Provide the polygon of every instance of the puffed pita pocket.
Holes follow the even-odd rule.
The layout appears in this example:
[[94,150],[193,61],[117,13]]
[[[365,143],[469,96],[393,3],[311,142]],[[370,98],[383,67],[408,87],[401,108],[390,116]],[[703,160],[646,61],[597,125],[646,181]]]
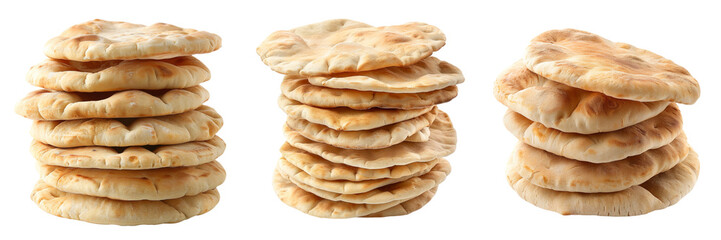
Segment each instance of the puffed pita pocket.
[[498,76],[494,84],[494,94],[497,100],[514,111],[534,121],[539,122],[548,127],[557,129],[566,132],[588,134],[613,131],[636,124],[659,114],[669,105],[669,101],[641,102],[614,98],[601,93],[588,91],[572,87],[546,79],[528,70],[522,61],[518,61]]
[[197,109],[180,114],[156,117],[121,119],[91,119],[56,121],[34,121],[30,133],[35,140],[57,147],[103,146],[118,147],[153,145],[168,145],[184,143],[194,141],[203,141],[212,139],[223,124],[223,119],[212,107],[202,106]]
[[128,90],[152,90],[186,88],[198,85],[210,79],[210,70],[196,58],[191,56],[184,56],[169,59],[151,60],[123,60],[84,62],[55,59],[47,59],[30,68],[26,76],[26,81],[35,86],[52,90],[72,92],[102,92]]
[[699,84],[686,69],[665,58],[647,50],[637,48],[629,44],[613,42],[592,33],[573,29],[564,29],[547,31],[534,38],[526,49],[525,64],[530,70],[546,78],[574,87],[590,91],[599,92],[612,97],[644,102],[655,101],[668,101],[686,104],[692,104],[699,98],[700,92]]
[[92,93],[66,92],[42,89],[31,92],[16,105],[15,112],[24,117],[36,120],[67,120],[97,118],[131,118],[161,116],[183,113],[198,108],[209,99],[209,92],[199,85],[182,89],[148,90],[127,90],[116,92],[102,92]]
[[51,58],[86,62],[91,61],[125,60],[140,59],[163,59],[211,52],[221,48],[221,39],[218,35],[203,31],[198,31],[194,29],[182,28],[164,23],[158,23],[148,26],[123,22],[97,19],[72,26],[59,35],[51,39],[45,44],[44,53]]

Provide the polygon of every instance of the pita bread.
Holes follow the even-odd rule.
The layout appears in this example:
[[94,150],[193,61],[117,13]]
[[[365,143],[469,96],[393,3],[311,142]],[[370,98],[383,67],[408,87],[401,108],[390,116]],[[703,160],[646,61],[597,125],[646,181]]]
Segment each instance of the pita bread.
[[418,117],[432,110],[435,106],[430,106],[425,108],[405,110],[399,109],[383,109],[355,110],[348,108],[320,108],[306,105],[281,95],[278,101],[280,108],[291,118],[303,119],[312,123],[321,124],[335,130],[344,131],[354,131],[374,129]]
[[415,109],[427,107],[447,102],[456,97],[458,93],[457,86],[450,86],[443,89],[419,93],[395,93],[375,92],[328,88],[312,85],[305,79],[286,77],[281,84],[281,89],[284,96],[307,105],[326,108],[345,107],[357,110],[364,110],[372,108]]
[[[282,177],[278,171],[274,171],[273,178],[273,187],[278,197],[283,203],[309,215],[325,218],[344,218],[359,217],[369,215],[393,208],[394,213],[400,212],[395,206],[411,199],[403,201],[399,200],[381,204],[356,204],[339,201],[333,201],[321,198],[300,188],[291,182],[286,178]],[[427,195],[421,195],[422,198],[427,198]],[[414,200],[416,203],[423,199]]]
[[439,110],[436,119],[430,127],[431,134],[428,142],[403,142],[387,148],[370,150],[359,150],[338,148],[322,143],[314,142],[285,126],[284,131],[288,143],[294,147],[298,148],[321,157],[331,162],[344,164],[356,167],[370,169],[378,169],[387,168],[398,165],[405,165],[416,162],[426,162],[449,155],[455,151],[456,145],[456,133],[450,120],[446,114]]
[[[298,174],[291,174],[285,175],[283,170],[279,170],[282,176],[286,177],[293,183],[304,190],[325,199],[336,201],[348,202],[358,204],[381,204],[398,200],[409,199],[414,198],[436,187],[445,180],[450,171],[450,165],[444,158],[439,163],[433,167],[431,171],[420,175],[411,177],[395,183],[386,185],[368,190],[361,193],[339,193],[318,188],[311,184],[305,182],[298,177]],[[356,184],[361,182],[350,182]]]
[[32,67],[25,78],[31,84],[46,89],[71,92],[102,92],[128,90],[134,89],[147,90],[173,89],[184,88],[195,86],[210,79],[210,71],[204,64],[194,57],[188,56],[167,59],[155,60],[127,60],[83,62],[54,59],[48,59]]
[[682,135],[669,144],[659,148],[649,150],[641,154],[616,161],[598,164],[578,161],[555,155],[522,143],[518,144],[511,157],[513,162],[518,165],[518,173],[528,181],[537,186],[557,191],[580,192],[592,193],[597,192],[617,192],[642,183],[654,176],[671,168],[687,157],[689,149],[685,135]]
[[554,128],[566,132],[588,134],[613,131],[636,124],[657,115],[671,103],[666,101],[644,102],[631,101],[613,98],[597,92],[591,92],[575,88],[546,79],[528,70],[522,61],[518,61],[498,77],[494,85],[494,94],[496,99],[514,111],[519,113],[527,118],[540,123],[550,128]]
[[611,97],[645,102],[658,101],[668,101],[688,104],[692,104],[698,99],[700,92],[699,84],[686,69],[652,52],[624,43],[615,43],[594,34],[573,29],[547,31],[534,38],[526,49],[525,64],[532,71],[544,77],[573,87],[596,92],[600,92]]
[[645,214],[652,211],[665,208],[676,203],[693,188],[699,173],[699,163],[697,154],[691,149],[685,160],[669,170],[653,177],[641,185],[631,187],[622,191],[609,193],[581,193],[556,191],[539,187],[530,183],[527,179],[520,176],[515,165],[509,164],[507,175],[509,183],[523,199],[541,208],[557,212],[566,215],[591,215],[614,216],[628,216]]
[[382,27],[373,27],[363,23],[342,19],[335,19],[312,24],[285,31],[278,31],[273,33],[262,42],[256,51],[264,63],[274,71],[287,75],[302,76],[314,76],[345,72],[355,72],[366,71],[396,66],[407,66],[415,63],[427,57],[445,45],[445,35],[436,27],[422,23],[409,23],[401,25]]
[[126,201],[62,192],[39,180],[31,195],[32,200],[44,211],[56,216],[99,224],[132,225],[170,223],[179,222],[195,216],[203,214],[211,210],[218,202],[220,197],[218,191],[214,189],[197,195],[159,201],[144,200],[140,201]]
[[37,160],[43,164],[66,167],[128,170],[149,169],[172,167],[194,166],[210,162],[216,159],[225,151],[226,143],[220,138],[216,136],[209,140],[185,143],[173,145],[128,147],[124,148],[116,148],[97,146],[70,148],[57,148],[35,140],[31,145],[31,153]]
[[51,58],[78,61],[98,61],[144,59],[164,59],[195,54],[208,53],[221,48],[221,38],[217,35],[203,31],[178,27],[170,24],[158,23],[148,26],[123,22],[96,19],[70,27],[58,36],[51,39],[45,44],[44,53]]
[[[302,119],[288,118],[286,122],[286,126],[311,140],[328,144],[337,147],[351,149],[376,149],[385,148],[402,142],[408,138],[416,134],[424,128],[428,127],[434,121],[438,111],[434,109],[418,117],[377,128],[368,130],[352,131],[340,131],[332,129],[320,124],[315,124]],[[424,136],[416,136],[422,140]]]
[[552,153],[572,159],[595,163],[607,163],[640,154],[648,150],[660,147],[669,143],[681,134],[683,122],[680,111],[675,104],[671,104],[661,114],[642,122],[616,131],[592,134],[587,135],[574,133],[568,133],[546,127],[539,123],[530,121],[519,114],[508,110],[504,119],[505,127],[520,140],[527,144]]
[[123,119],[94,119],[59,121],[35,121],[30,131],[33,138],[38,141],[57,147],[103,146],[120,147],[151,145],[168,145],[184,143],[194,141],[203,141],[212,139],[216,132],[223,126],[223,118],[208,106],[202,106],[195,110],[179,114],[158,117]]
[[435,187],[430,190],[412,199],[408,200],[388,209],[382,211],[367,215],[361,217],[385,217],[396,216],[407,215],[418,210],[427,204],[434,196],[437,191],[437,187]]
[[146,200],[163,200],[195,195],[215,188],[225,181],[226,172],[217,160],[200,165],[196,166],[165,168],[145,170],[116,170],[81,168],[69,168],[38,163],[37,168],[42,180],[47,184],[64,192],[129,201]]
[[367,192],[381,187],[403,181],[424,174],[432,169],[427,169],[409,176],[394,179],[390,178],[376,179],[372,180],[358,181],[332,180],[326,180],[312,177],[301,169],[296,167],[282,158],[278,161],[277,168],[281,175],[286,176],[296,185],[303,184],[309,185],[320,190],[342,194],[355,194]]
[[362,72],[344,73],[340,73],[328,75],[312,76],[308,77],[309,83],[314,85],[328,88],[343,89],[351,89],[361,91],[397,93],[416,93],[429,92],[447,88],[461,83],[465,80],[462,74],[461,70],[447,62],[443,61],[431,56],[411,65],[403,67],[391,67]]
[[89,93],[65,92],[46,90],[37,90],[30,93],[16,105],[15,112],[24,117],[36,120],[67,120],[93,118],[128,118],[161,116],[182,113],[200,107],[209,97],[208,91],[199,85],[183,89],[151,90],[129,90],[117,92]]
[[371,180],[387,178],[401,178],[416,175],[420,172],[427,172],[438,163],[438,159],[427,162],[416,162],[405,165],[400,165],[379,169],[367,169],[350,166],[343,164],[330,162],[318,156],[292,146],[286,142],[280,149],[280,151],[284,160],[305,172],[309,175],[315,178],[327,180],[336,180],[359,181]]

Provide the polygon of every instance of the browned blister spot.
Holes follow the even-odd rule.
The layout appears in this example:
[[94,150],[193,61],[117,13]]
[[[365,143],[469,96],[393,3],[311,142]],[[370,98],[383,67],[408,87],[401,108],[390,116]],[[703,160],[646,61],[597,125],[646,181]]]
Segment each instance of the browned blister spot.
[[100,37],[96,35],[83,35],[76,37],[72,38],[72,41],[80,42],[89,41],[96,41],[100,40]]

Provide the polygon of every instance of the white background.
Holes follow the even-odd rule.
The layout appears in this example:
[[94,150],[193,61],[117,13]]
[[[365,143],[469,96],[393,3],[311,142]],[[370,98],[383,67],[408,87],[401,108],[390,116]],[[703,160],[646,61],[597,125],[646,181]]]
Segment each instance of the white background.
[[[3,171],[0,177],[2,184],[0,238],[147,239],[283,238],[304,239],[492,238],[589,239],[665,238],[718,237],[720,184],[719,135],[719,69],[721,50],[721,19],[718,5],[678,1],[673,3],[629,1],[560,2],[544,1],[477,3],[473,1],[265,1],[261,2],[169,1],[97,1],[63,1],[42,2],[24,1],[3,1],[1,8],[0,65],[4,90],[1,97]],[[227,143],[227,150],[219,160],[229,173],[226,181],[220,188],[221,200],[215,209],[206,214],[177,224],[131,227],[97,225],[55,217],[40,210],[30,199],[30,192],[37,179],[32,158],[28,151],[30,121],[13,113],[14,104],[34,88],[24,81],[26,71],[44,58],[42,47],[47,40],[71,26],[95,18],[146,24],[161,22],[217,33],[223,38],[223,47],[217,52],[197,56],[212,70],[213,78],[203,85],[212,93],[208,104],[224,116],[225,125],[219,134]],[[347,18],[375,25],[394,25],[414,21],[426,22],[442,29],[447,37],[447,45],[434,55],[461,68],[466,78],[456,99],[440,107],[451,116],[458,133],[458,150],[449,157],[454,170],[429,204],[409,216],[388,218],[335,220],[312,217],[285,205],[276,198],[271,186],[271,173],[279,154],[278,149],[283,142],[281,126],[286,117],[276,104],[281,76],[264,65],[254,51],[257,46],[269,33],[333,18]],[[687,68],[700,82],[703,94],[695,105],[681,107],[689,141],[701,157],[701,175],[694,190],[677,204],[667,209],[636,217],[565,216],[535,207],[519,198],[506,182],[504,171],[505,163],[516,140],[503,127],[502,118],[505,108],[492,97],[492,84],[497,74],[521,56],[528,41],[542,31],[568,27],[591,31],[614,41],[626,42],[655,52]]]

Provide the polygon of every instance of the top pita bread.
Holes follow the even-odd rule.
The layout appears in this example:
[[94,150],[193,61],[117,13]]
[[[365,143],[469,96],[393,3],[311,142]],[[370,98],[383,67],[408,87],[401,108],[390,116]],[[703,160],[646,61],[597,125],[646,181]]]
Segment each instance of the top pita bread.
[[278,31],[273,33],[261,43],[256,51],[266,65],[270,66],[272,70],[286,75],[307,76],[314,76],[345,72],[355,72],[366,71],[395,66],[407,66],[415,63],[427,57],[445,45],[445,35],[436,27],[421,23],[409,23],[401,25],[382,27],[375,27],[359,22],[342,19],[335,19],[308,25],[285,31]]
[[613,98],[600,93],[587,91],[551,81],[528,70],[522,62],[518,61],[508,69],[498,76],[494,85],[494,94],[496,99],[514,111],[519,113],[527,118],[540,123],[548,127],[557,129],[566,132],[588,134],[613,131],[633,125],[657,115],[669,105],[669,101],[642,102],[632,101]]
[[391,67],[368,71],[355,73],[341,73],[323,76],[313,76],[307,78],[310,84],[331,88],[346,89],[351,89],[361,91],[383,92],[396,93],[413,93],[428,92],[441,89],[462,83],[465,79],[461,72],[461,70],[447,62],[438,59],[434,57],[428,57],[412,65],[401,67]]
[[700,94],[699,84],[686,69],[652,52],[623,43],[615,43],[594,34],[573,29],[550,30],[534,38],[526,49],[525,64],[531,70],[546,78],[574,87],[590,91],[600,92],[612,97],[637,101],[669,101],[687,104],[693,104],[698,98]]
[[158,60],[127,60],[83,62],[54,59],[48,59],[32,67],[26,75],[26,80],[31,84],[43,88],[54,90],[72,92],[101,92],[127,90],[131,89],[150,90],[184,88],[195,86],[210,79],[210,71],[204,64],[194,57],[189,56]]
[[221,45],[221,38],[217,35],[203,31],[199,31],[192,29],[181,28],[170,24],[158,23],[148,26],[123,22],[101,20],[97,19],[70,27],[60,35],[49,40],[45,45],[45,54],[51,58],[78,61],[97,61],[143,59],[163,59],[202,53],[208,53],[219,49]]

